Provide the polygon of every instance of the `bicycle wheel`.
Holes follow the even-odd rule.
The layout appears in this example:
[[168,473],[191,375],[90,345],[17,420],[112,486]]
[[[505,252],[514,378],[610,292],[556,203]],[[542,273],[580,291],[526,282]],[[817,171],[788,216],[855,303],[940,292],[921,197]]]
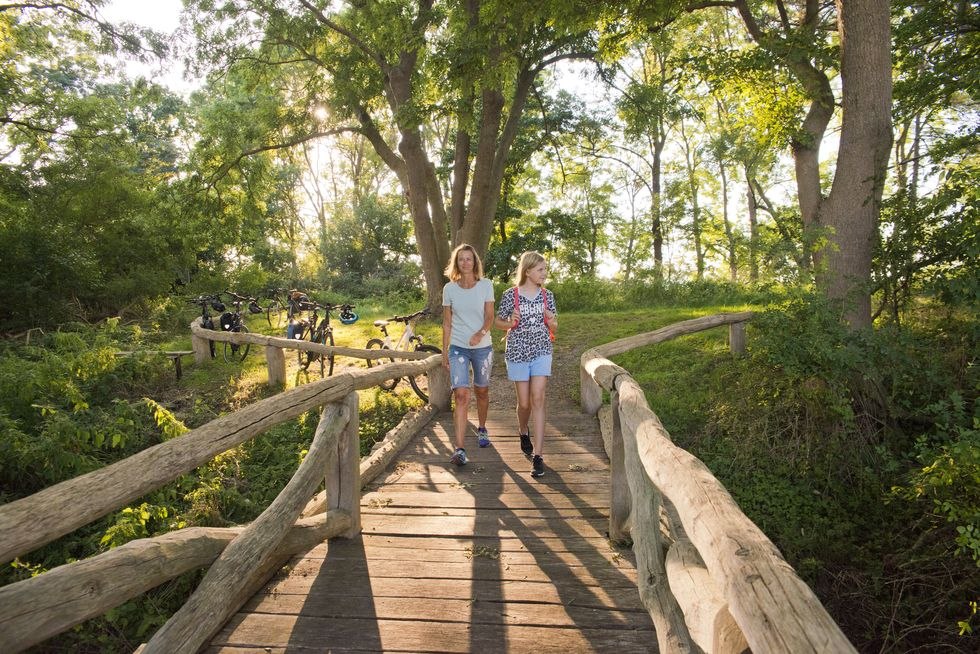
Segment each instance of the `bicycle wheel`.
[[[408,378],[414,391],[424,402],[428,402],[428,381],[426,373]],[[425,352],[436,354],[442,353],[440,348],[431,345],[421,344],[416,347],[416,351]]]
[[[387,349],[382,340],[377,338],[369,339],[365,349]],[[383,389],[387,391],[393,390],[400,380],[399,378],[389,380],[385,380],[378,385]],[[369,368],[375,365],[381,365],[389,361],[394,362],[393,357],[386,360],[382,359],[372,360],[374,359],[367,359],[366,362]]]
[[[202,326],[203,328],[213,330],[215,329],[214,320],[209,316],[206,320],[203,321]],[[214,340],[208,340],[209,349],[210,353],[210,356],[213,360],[216,356],[216,348]]]
[[268,323],[271,328],[278,329],[281,327],[283,318],[282,314],[283,310],[282,306],[278,301],[274,301],[266,310],[266,315]]
[[[250,348],[250,343],[239,344],[230,342],[223,342],[223,357],[226,362],[239,362],[243,361],[249,352]],[[242,323],[238,328],[233,331],[238,333],[248,333],[247,327]]]
[[[317,360],[319,363],[321,378],[325,376],[331,376],[333,373],[335,356],[331,354],[329,355],[324,355],[318,352],[310,352],[311,361]],[[324,330],[319,328],[311,340],[322,345],[334,346],[334,340],[332,330],[328,328]]]
[[[301,369],[305,370],[309,364],[308,353],[303,350],[297,349],[296,352],[298,365]],[[304,328],[295,339],[298,340],[306,340],[309,333],[308,328]]]

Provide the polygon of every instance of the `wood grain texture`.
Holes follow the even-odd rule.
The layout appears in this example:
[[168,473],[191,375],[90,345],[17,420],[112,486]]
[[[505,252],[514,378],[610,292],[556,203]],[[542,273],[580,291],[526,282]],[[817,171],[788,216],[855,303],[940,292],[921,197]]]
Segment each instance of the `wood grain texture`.
[[[639,597],[633,553],[610,545],[605,533],[608,522],[608,468],[596,421],[576,415],[550,418],[545,448],[546,476],[535,480],[512,427],[513,412],[492,410],[487,424],[494,441],[490,448],[469,447],[470,464],[460,468],[450,465],[452,416],[442,413],[405,447],[402,456],[366,486],[361,501],[362,535],[348,540],[334,539],[297,557],[248,602],[212,640],[207,652],[267,651],[424,651],[656,652],[658,648],[652,622]],[[565,439],[555,426],[575,423],[578,435]]]
[[[339,459],[338,441],[352,417],[350,400],[325,406],[308,452],[286,487],[260,516],[246,527],[240,536],[225,548],[188,600],[153,636],[144,649],[145,654],[194,654],[254,592],[254,587],[264,582],[271,566],[279,558],[276,554],[280,544],[301,512],[307,500],[321,481],[328,462]],[[341,462],[353,468],[348,475],[357,476],[356,459]],[[356,395],[352,393],[354,410],[356,431]],[[337,508],[343,508],[343,499],[332,503]]]

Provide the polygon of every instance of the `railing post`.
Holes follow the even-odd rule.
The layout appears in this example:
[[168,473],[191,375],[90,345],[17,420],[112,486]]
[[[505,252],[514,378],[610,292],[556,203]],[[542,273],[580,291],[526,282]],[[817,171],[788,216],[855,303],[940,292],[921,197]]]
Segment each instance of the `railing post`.
[[627,541],[630,535],[627,527],[632,503],[626,471],[624,455],[624,444],[619,409],[619,401],[618,392],[611,392],[611,422],[612,426],[610,444],[610,496],[609,539],[614,543],[622,543]]
[[265,354],[267,362],[268,376],[268,386],[281,388],[285,387],[286,377],[286,368],[285,355],[283,349],[275,346],[269,345],[265,347]]
[[745,322],[738,322],[729,325],[729,342],[730,350],[734,356],[739,357],[744,355],[746,351]]
[[449,410],[451,393],[448,373],[440,362],[440,365],[428,372],[429,403],[435,407],[440,411],[445,411]]
[[580,366],[580,395],[583,412],[593,416],[597,414],[602,405],[602,389],[587,370],[584,366]]
[[347,406],[350,416],[346,426],[337,441],[336,451],[329,464],[325,480],[327,501],[326,511],[337,509],[347,512],[351,517],[351,529],[340,536],[349,538],[357,535],[361,530],[360,507],[360,474],[358,394],[352,391],[343,401]]
[[[191,341],[195,362],[199,364],[205,363],[211,359],[209,340],[198,336],[192,331]],[[198,317],[192,322],[192,326],[197,325],[199,326],[202,318]]]

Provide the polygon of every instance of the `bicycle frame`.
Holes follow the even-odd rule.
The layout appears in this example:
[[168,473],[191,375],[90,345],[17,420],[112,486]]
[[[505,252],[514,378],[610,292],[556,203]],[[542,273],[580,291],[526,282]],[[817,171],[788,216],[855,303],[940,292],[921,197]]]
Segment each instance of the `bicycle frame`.
[[405,328],[395,344],[387,330],[387,324],[378,326],[384,336],[384,347],[388,349],[407,351],[413,349],[409,346],[413,343],[422,343],[421,337],[415,335],[414,326],[418,319],[417,317],[405,322]]

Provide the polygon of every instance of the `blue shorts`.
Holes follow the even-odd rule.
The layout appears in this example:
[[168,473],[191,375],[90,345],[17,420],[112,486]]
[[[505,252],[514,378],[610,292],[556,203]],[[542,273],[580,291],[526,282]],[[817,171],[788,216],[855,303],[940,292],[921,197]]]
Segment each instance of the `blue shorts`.
[[508,380],[516,382],[522,382],[529,381],[530,377],[537,376],[551,377],[552,358],[552,354],[546,354],[538,357],[529,362],[516,362],[506,361],[506,365],[508,374]]
[[449,368],[451,387],[453,389],[470,386],[470,372],[472,368],[473,376],[472,386],[488,388],[492,363],[492,345],[480,348],[463,348],[452,344],[449,349]]

